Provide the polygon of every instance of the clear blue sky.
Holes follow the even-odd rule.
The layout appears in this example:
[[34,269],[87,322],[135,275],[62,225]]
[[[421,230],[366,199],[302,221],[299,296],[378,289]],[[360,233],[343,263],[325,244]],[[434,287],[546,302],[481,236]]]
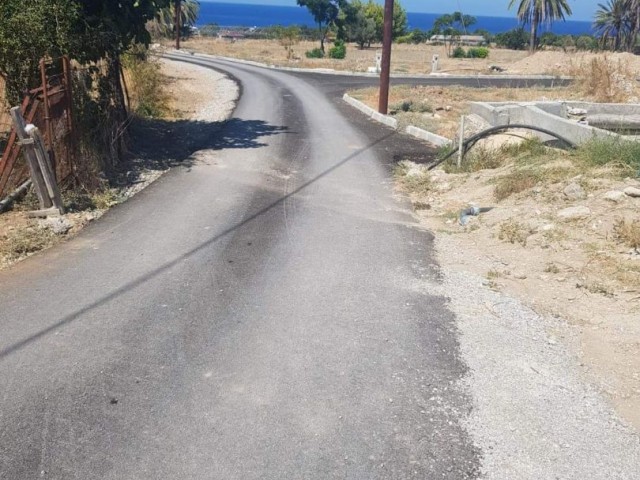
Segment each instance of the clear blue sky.
[[[406,10],[414,12],[435,13],[449,13],[461,9],[465,14],[489,16],[515,16],[514,10],[510,11],[507,7],[509,0],[399,0]],[[598,3],[605,3],[604,0],[568,0],[573,12],[571,20],[591,21],[597,8]],[[217,3],[236,3],[274,5],[283,5],[296,6],[296,0],[199,0]],[[385,0],[375,0],[383,4]]]

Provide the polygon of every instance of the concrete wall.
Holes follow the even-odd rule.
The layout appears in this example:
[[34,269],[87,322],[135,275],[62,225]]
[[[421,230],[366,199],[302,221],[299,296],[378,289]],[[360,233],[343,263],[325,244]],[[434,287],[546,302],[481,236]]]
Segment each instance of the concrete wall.
[[[576,144],[581,144],[593,138],[608,138],[619,135],[608,131],[577,123],[576,121],[567,119],[566,114],[567,107],[580,108],[586,108],[589,112],[589,104],[582,102],[522,102],[518,103],[510,102],[471,102],[471,112],[478,115],[494,126],[517,124],[524,124],[539,127],[557,133],[564,138]],[[552,140],[551,137],[541,133],[535,133],[544,141]],[[636,109],[640,108],[637,104]]]

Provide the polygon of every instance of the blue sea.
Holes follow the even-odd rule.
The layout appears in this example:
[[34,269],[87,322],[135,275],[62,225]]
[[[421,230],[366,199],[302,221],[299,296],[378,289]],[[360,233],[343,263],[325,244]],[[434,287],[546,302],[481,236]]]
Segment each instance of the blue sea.
[[[223,3],[202,1],[197,26],[215,23],[221,26],[233,26],[260,27],[274,25],[303,25],[314,26],[314,22],[306,8],[298,7]],[[469,30],[484,29],[492,33],[500,33],[519,26],[516,18],[502,17],[491,17],[477,16],[477,24],[473,25]],[[558,34],[592,34],[592,26],[590,22],[578,21],[559,22],[552,24],[551,31]],[[408,12],[409,29],[416,28],[427,30],[431,28],[434,20],[440,14],[416,13]],[[543,32],[547,29],[543,28]]]

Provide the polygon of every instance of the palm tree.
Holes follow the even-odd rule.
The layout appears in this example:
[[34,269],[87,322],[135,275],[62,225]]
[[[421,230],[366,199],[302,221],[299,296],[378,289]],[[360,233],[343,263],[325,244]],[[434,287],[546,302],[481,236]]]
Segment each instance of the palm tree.
[[640,32],[640,0],[628,0],[628,13],[630,17],[630,21],[632,26],[631,32],[628,39],[627,46],[628,49],[631,53],[633,51],[636,45],[638,35]]
[[628,37],[631,36],[632,27],[631,20],[629,13],[629,0],[608,0],[608,4],[599,4],[595,15],[594,26],[595,31],[599,34],[603,46],[611,45],[611,48],[615,51],[620,50],[624,44],[628,44]]
[[530,25],[531,30],[530,41],[530,52],[535,50],[539,26],[543,23],[550,25],[553,21],[559,19],[564,20],[566,15],[571,15],[572,11],[567,0],[510,0],[509,5],[510,9],[519,1],[517,16],[521,23]]
[[[169,6],[159,10],[155,19],[148,24],[147,28],[152,35],[170,37],[175,31],[175,21],[176,1],[171,1]],[[189,27],[195,25],[199,13],[200,5],[198,0],[181,0],[181,18],[180,25],[183,27]]]

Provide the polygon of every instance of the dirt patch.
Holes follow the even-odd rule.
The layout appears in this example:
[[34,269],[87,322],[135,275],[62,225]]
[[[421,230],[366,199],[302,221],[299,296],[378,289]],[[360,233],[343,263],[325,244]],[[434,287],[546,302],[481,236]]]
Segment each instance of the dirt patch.
[[[398,186],[410,195],[422,223],[441,237],[447,248],[440,260],[445,267],[474,273],[485,277],[485,286],[517,297],[540,313],[566,320],[578,332],[581,343],[578,350],[590,378],[613,404],[621,416],[638,429],[640,424],[640,251],[635,244],[640,218],[640,199],[623,193],[631,187],[640,187],[640,181],[635,178],[622,178],[621,174],[603,167],[588,167],[575,155],[549,149],[539,152],[539,145],[524,147],[511,146],[495,155],[502,155],[503,164],[492,169],[469,168],[467,172],[456,173],[453,167],[428,172],[424,166],[406,162],[398,171]],[[461,226],[460,212],[469,206],[491,208],[486,212],[464,218]]]
[[38,208],[37,200],[32,192],[15,205],[12,211],[0,214],[0,269],[75,235],[88,223],[98,218],[109,208],[128,199],[157,179],[173,165],[187,161],[191,154],[211,140],[211,136],[231,114],[239,93],[237,85],[222,74],[200,67],[183,63],[161,60],[161,67],[166,79],[166,88],[170,98],[170,117],[163,119],[134,119],[131,128],[131,156],[110,177],[103,180],[106,187],[96,192],[70,191],[62,193],[67,213],[58,219],[42,220],[28,218],[27,211]]
[[[317,68],[344,71],[367,72],[368,68],[375,66],[376,51],[381,50],[381,45],[374,45],[370,48],[361,50],[354,44],[347,45],[347,56],[343,61],[328,58],[316,59],[306,59],[305,52],[319,47],[317,42],[301,42],[293,47],[293,59],[287,59],[287,50],[276,40],[242,40],[234,41],[206,38],[193,38],[183,42],[183,49],[204,53],[260,62],[278,66],[302,68]],[[439,55],[439,72],[451,74],[491,74],[490,66],[495,65],[505,66],[513,64],[527,57],[528,52],[494,48],[490,49],[489,57],[485,59],[465,59],[447,58],[445,46],[395,44],[393,49],[391,69],[394,74],[431,74],[431,62],[434,54]],[[171,47],[171,43],[166,43],[166,47]]]

